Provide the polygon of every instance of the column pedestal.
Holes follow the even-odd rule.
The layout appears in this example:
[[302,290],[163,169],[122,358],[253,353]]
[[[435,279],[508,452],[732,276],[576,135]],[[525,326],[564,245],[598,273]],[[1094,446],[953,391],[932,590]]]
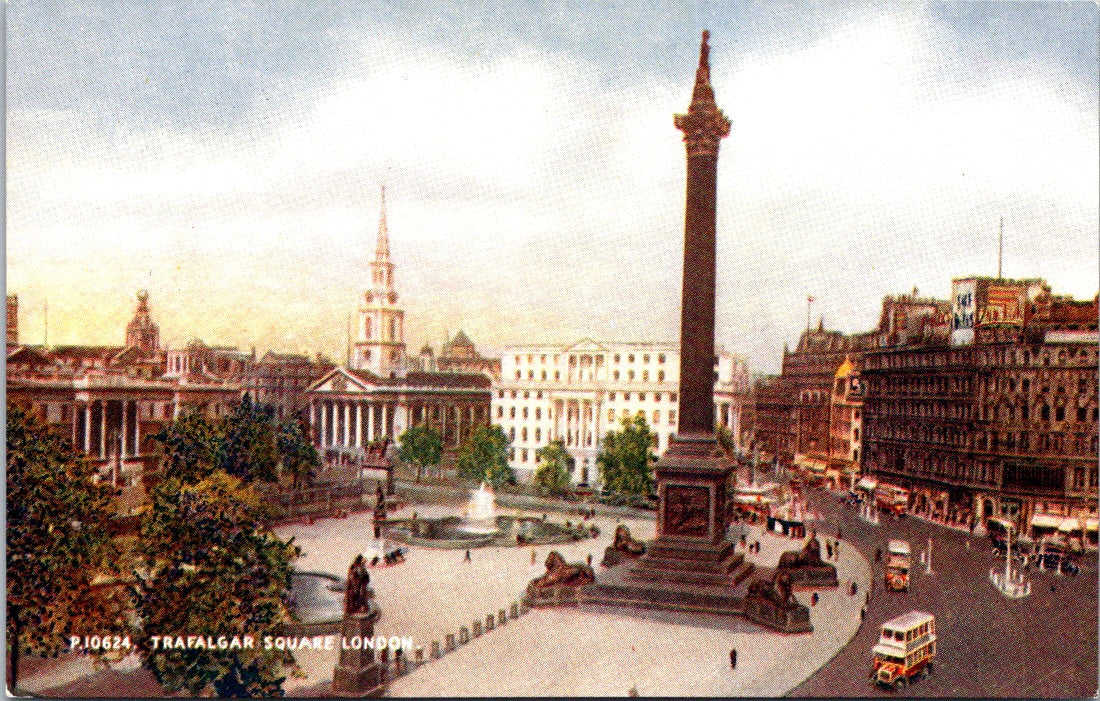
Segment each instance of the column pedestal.
[[728,525],[726,515],[726,486],[733,467],[722,455],[714,436],[676,437],[655,467],[660,503],[657,518],[657,538],[648,544],[647,551],[631,568],[630,579],[716,586],[734,586],[734,573],[744,558],[734,552],[734,544],[724,538]]
[[[376,661],[374,651],[364,644],[360,649],[341,649],[338,663],[335,667],[332,687],[333,693],[345,696],[370,697],[381,697],[386,691],[385,668]],[[345,618],[341,628],[343,639],[350,642],[353,638],[357,637],[364,642],[374,637],[373,625],[381,612],[373,607],[369,614],[356,614]]]

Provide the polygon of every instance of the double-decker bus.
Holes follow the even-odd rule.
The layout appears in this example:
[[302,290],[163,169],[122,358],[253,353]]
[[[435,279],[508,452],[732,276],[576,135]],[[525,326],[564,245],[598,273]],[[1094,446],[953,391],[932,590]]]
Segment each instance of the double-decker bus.
[[912,611],[883,623],[879,640],[873,648],[873,666],[870,679],[877,684],[896,688],[907,685],[914,676],[926,677],[930,672],[936,653],[936,628],[934,615],[918,611]]
[[909,591],[910,547],[908,541],[898,540],[889,540],[887,548],[887,560],[884,572],[884,583],[887,590],[892,591]]
[[901,487],[880,482],[875,488],[874,503],[878,509],[892,512],[897,516],[904,516],[908,510],[909,490]]

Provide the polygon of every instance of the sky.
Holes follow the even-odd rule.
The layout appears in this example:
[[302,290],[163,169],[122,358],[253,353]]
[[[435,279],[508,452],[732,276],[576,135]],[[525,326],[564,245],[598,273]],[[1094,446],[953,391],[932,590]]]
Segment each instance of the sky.
[[747,356],[753,372],[777,372],[784,343],[796,343],[813,295],[812,322],[850,333],[874,327],[884,295],[911,292],[947,299],[953,277],[996,274],[998,224],[1004,217],[1004,276],[1046,278],[1055,292],[1091,299],[1100,287],[1098,8],[1091,2],[665,2],[640,5],[609,0],[324,3],[308,2],[67,3],[15,0],[7,4],[6,287],[20,298],[20,340],[50,344],[121,344],[138,289],[147,289],[164,346],[179,347],[190,341],[345,357],[347,321],[369,284],[382,185],[386,186],[391,251],[410,353],[462,328],[487,355],[519,342],[678,341],[685,174],[683,142],[671,119],[689,103],[701,29],[710,29],[712,77],[717,101],[733,124],[719,155],[717,345]]

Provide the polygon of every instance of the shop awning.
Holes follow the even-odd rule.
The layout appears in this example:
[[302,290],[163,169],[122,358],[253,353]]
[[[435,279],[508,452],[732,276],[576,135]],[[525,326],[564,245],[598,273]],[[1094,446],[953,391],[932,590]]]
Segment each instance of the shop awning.
[[775,499],[767,496],[756,494],[739,494],[735,496],[735,503],[753,505],[762,505],[773,504],[777,501]]
[[860,479],[857,483],[857,488],[869,491],[874,491],[877,486],[877,481],[873,479],[864,477]]
[[1098,524],[1100,521],[1096,518],[1089,518],[1085,520],[1085,530],[1094,531],[1098,531]]
[[1002,517],[995,517],[997,516],[988,518],[989,522],[997,524],[1006,529],[1010,529],[1015,530],[1017,525],[1012,521]]
[[1060,527],[1062,523],[1062,518],[1046,514],[1038,513],[1032,516],[1031,525],[1035,527],[1056,529]]
[[1067,533],[1075,531],[1081,530],[1081,524],[1077,519],[1067,518],[1062,520],[1058,530]]

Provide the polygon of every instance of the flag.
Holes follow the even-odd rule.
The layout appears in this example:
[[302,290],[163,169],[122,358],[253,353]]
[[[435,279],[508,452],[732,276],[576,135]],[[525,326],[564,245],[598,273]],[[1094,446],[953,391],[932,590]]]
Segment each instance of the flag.
[[810,303],[811,303],[816,300],[815,299],[813,296],[808,296],[807,298],[807,302]]

